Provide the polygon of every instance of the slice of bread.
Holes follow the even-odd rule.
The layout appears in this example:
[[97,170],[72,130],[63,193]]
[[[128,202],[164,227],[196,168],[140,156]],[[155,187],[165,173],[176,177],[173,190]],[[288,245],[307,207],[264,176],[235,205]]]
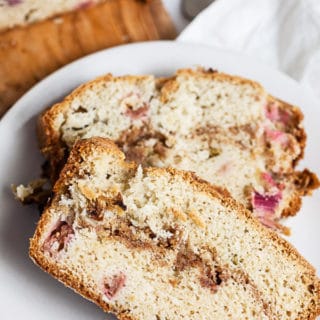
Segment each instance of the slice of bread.
[[16,26],[23,26],[37,21],[46,19],[63,13],[88,7],[95,4],[105,1],[106,0],[0,0],[0,31],[6,30]]
[[265,228],[242,206],[229,197],[226,191],[201,180],[191,173],[168,168],[145,168],[124,160],[125,156],[112,141],[100,137],[77,142],[54,188],[54,197],[40,219],[34,236],[31,240],[30,253],[32,259],[43,269],[74,290],[97,304],[106,311],[111,311],[123,319],[281,319],[315,319],[320,310],[320,283],[312,266],[300,256],[292,246],[272,231]]
[[216,72],[200,70],[180,70],[172,78],[156,79],[152,76],[135,76],[115,77],[108,75],[83,85],[62,101],[43,113],[39,120],[39,136],[42,152],[48,160],[52,181],[56,179],[72,146],[78,139],[99,136],[113,139],[122,149],[128,158],[144,166],[171,167],[192,171],[205,180],[228,189],[232,196],[256,214],[264,225],[274,228],[280,227],[278,221],[280,217],[293,215],[300,209],[302,196],[307,194],[320,185],[317,177],[307,169],[301,172],[294,169],[297,162],[303,155],[306,137],[301,123],[303,116],[299,109],[272,97],[258,84],[249,80]]

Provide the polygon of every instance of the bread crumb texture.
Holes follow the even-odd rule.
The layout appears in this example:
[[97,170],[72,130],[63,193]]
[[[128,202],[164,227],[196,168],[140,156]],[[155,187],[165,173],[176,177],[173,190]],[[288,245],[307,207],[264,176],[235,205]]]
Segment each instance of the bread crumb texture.
[[184,69],[177,72],[172,78],[156,79],[152,76],[133,76],[115,77],[107,75],[84,85],[76,90],[62,102],[50,108],[39,118],[39,135],[43,153],[50,162],[52,180],[56,179],[70,149],[78,139],[88,138],[98,136],[112,139],[124,152],[127,158],[144,166],[169,167],[192,171],[205,180],[228,189],[232,196],[255,214],[264,225],[274,229],[281,229],[279,218],[296,214],[301,205],[301,197],[319,186],[319,182],[316,176],[308,170],[295,171],[296,162],[302,157],[305,144],[305,134],[301,122],[303,117],[299,109],[272,97],[258,84],[249,80],[216,72]]
[[144,168],[132,162],[126,162],[123,154],[112,141],[101,138],[93,138],[77,142],[54,188],[54,197],[42,216],[31,241],[30,252],[32,259],[46,271],[85,297],[93,301],[106,311],[111,311],[122,319],[308,319],[315,319],[319,311],[319,283],[314,270],[295,250],[292,246],[272,231],[265,228],[241,205],[236,202],[221,189],[201,180],[191,173],[167,168]]

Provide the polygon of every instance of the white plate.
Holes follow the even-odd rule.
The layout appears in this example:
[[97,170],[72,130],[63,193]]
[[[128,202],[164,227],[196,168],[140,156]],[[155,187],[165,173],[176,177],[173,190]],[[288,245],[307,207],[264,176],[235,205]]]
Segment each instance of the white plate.
[[[32,236],[38,217],[37,209],[33,207],[23,207],[13,199],[10,189],[10,184],[26,183],[31,179],[38,177],[43,160],[38,151],[35,130],[36,118],[39,112],[61,98],[78,85],[104,73],[111,72],[117,75],[124,74],[144,74],[169,75],[179,68],[201,65],[207,67],[212,67],[228,73],[244,76],[261,82],[271,94],[301,107],[305,115],[305,124],[308,135],[308,140],[305,158],[300,167],[307,166],[320,175],[319,161],[320,143],[319,129],[320,109],[316,100],[296,82],[284,75],[259,64],[246,57],[218,49],[190,45],[174,42],[151,42],[127,45],[99,52],[77,61],[61,69],[42,81],[21,98],[0,122],[0,206],[1,210],[0,229],[0,319],[31,319],[36,320],[77,319],[106,319],[105,314],[97,307],[74,293],[43,272],[31,262],[28,256],[28,239]],[[320,271],[320,231],[320,216],[319,212],[320,194],[318,190],[313,196],[304,199],[303,207],[297,217],[292,219],[287,223],[292,227],[293,235],[289,239],[316,268]]]

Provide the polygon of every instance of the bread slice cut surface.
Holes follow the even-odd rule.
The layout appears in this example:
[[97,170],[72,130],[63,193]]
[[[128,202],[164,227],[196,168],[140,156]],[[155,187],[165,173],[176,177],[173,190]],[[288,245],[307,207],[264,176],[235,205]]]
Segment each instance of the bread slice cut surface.
[[224,189],[210,185],[191,173],[168,168],[143,168],[132,162],[126,162],[124,154],[109,139],[91,138],[76,143],[54,189],[54,196],[41,218],[30,246],[30,257],[44,270],[85,297],[93,301],[106,311],[113,312],[121,319],[315,319],[319,311],[319,281],[312,266],[301,257],[292,246],[272,231],[265,228],[241,205],[234,201]]
[[259,84],[249,80],[212,71],[186,69],[178,71],[173,77],[165,79],[157,79],[152,76],[133,76],[115,77],[108,75],[81,86],[65,99],[42,114],[39,120],[39,135],[42,152],[49,162],[51,179],[55,181],[73,144],[79,139],[97,136],[112,139],[125,153],[128,158],[144,166],[169,167],[192,171],[202,178],[214,184],[227,188],[233,197],[243,204],[257,216],[264,225],[276,229],[281,227],[278,222],[280,218],[296,214],[301,205],[301,198],[320,185],[316,176],[308,170],[298,171],[294,167],[303,154],[306,136],[302,124],[302,112],[297,108],[272,97]]

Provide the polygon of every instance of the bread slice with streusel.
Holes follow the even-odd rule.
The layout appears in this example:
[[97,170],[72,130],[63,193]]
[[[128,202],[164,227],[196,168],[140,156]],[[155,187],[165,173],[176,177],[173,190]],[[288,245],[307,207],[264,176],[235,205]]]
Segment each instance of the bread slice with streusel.
[[112,139],[125,153],[127,158],[145,166],[170,167],[192,171],[205,180],[228,189],[232,196],[243,204],[257,216],[264,225],[273,228],[282,228],[278,222],[281,217],[295,215],[301,205],[301,197],[307,194],[320,185],[317,177],[308,170],[296,171],[295,166],[298,160],[302,157],[306,138],[302,123],[303,115],[298,108],[281,101],[269,95],[258,83],[245,79],[212,71],[213,70],[179,70],[172,78],[157,79],[152,76],[134,76],[114,77],[110,74],[83,85],[66,98],[43,113],[39,120],[39,136],[42,152],[49,162],[49,169],[52,181],[56,179],[73,144],[79,139],[99,136]]
[[100,137],[77,142],[73,148],[67,163],[54,187],[54,197],[40,219],[34,236],[31,240],[30,256],[40,267],[77,292],[99,305],[103,310],[113,312],[121,319],[159,320],[170,319],[315,319],[319,312],[320,284],[313,267],[287,242],[272,231],[265,228],[241,205],[228,196],[228,192],[201,180],[191,173],[168,168],[143,168],[132,162],[126,162],[124,154],[109,140]]

